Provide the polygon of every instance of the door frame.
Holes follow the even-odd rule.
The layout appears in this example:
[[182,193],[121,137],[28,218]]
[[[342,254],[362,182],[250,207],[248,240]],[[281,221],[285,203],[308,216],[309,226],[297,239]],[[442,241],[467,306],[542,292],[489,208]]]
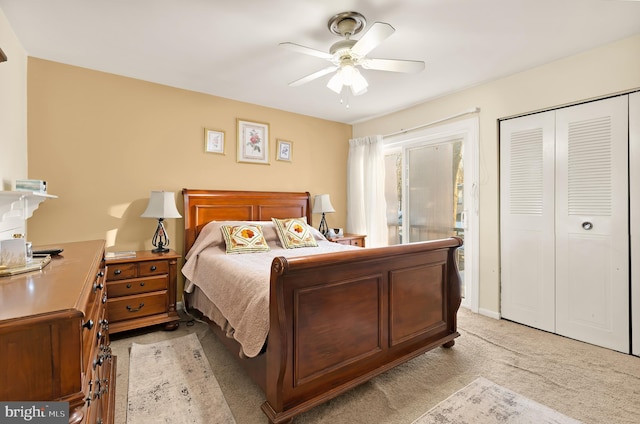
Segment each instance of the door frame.
[[[475,116],[448,123],[430,126],[404,133],[383,137],[384,150],[398,149],[419,144],[434,144],[452,139],[462,139],[464,148],[464,192],[465,218],[465,282],[465,297],[462,302],[463,306],[476,313],[479,311],[479,176],[479,118]],[[403,195],[403,211],[405,207],[406,196]]]

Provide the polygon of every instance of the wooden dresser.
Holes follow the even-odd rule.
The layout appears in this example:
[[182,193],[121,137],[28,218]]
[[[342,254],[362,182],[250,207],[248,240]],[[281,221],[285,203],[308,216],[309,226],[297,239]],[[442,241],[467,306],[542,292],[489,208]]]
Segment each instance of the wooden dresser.
[[164,324],[165,330],[175,330],[179,324],[179,318],[176,307],[177,273],[177,261],[180,256],[174,250],[164,253],[154,253],[150,251],[137,251],[130,257],[106,259],[106,278],[109,296],[107,304],[108,314],[112,333],[160,324]]
[[0,383],[0,401],[50,401],[69,402],[69,423],[114,423],[116,359],[111,353],[106,315],[107,297],[104,274],[104,241],[96,240],[55,245],[64,249],[61,255],[53,257],[51,263],[41,270],[0,278]]

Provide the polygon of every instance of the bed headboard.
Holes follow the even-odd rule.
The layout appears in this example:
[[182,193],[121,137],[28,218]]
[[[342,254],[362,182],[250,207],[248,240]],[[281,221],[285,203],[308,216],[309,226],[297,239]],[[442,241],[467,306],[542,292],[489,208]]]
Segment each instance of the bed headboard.
[[311,215],[310,194],[306,192],[270,192],[248,191],[207,190],[189,189],[182,189],[184,201],[184,222],[185,226],[184,241],[184,255],[188,252],[202,228],[209,222],[214,221],[232,220],[245,221],[268,221],[275,218],[307,217],[307,222],[311,223]]

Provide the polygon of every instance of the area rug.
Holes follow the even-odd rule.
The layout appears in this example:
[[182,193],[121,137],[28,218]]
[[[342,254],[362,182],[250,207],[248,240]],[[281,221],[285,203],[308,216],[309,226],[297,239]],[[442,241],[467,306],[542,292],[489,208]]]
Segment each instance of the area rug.
[[580,424],[580,422],[490,381],[484,378],[480,377],[468,385],[441,402],[415,421],[413,424],[491,424],[495,423],[522,424]]
[[207,423],[234,424],[235,421],[211,368],[196,334],[151,344],[132,344],[130,352],[129,388],[128,395],[127,424],[186,423]]

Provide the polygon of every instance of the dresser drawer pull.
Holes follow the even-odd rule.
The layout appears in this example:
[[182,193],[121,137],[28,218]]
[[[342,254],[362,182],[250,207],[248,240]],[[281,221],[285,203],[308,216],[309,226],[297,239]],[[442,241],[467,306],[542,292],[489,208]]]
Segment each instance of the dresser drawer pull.
[[85,399],[87,407],[89,407],[93,398],[93,380],[90,380],[89,383],[89,393],[87,397]]
[[107,294],[104,294],[104,295],[102,299],[102,304],[105,304],[107,301]]
[[101,272],[98,272],[97,277],[100,278],[98,277],[102,277],[104,276],[104,272],[103,271],[99,271]]
[[129,282],[126,286],[126,288],[131,288],[131,284]]
[[87,329],[91,330],[93,328],[94,324],[95,323],[91,320],[87,320],[82,326]]
[[144,305],[144,303],[140,303],[138,308],[133,308],[129,305],[126,306],[126,308],[128,311],[133,313],[136,312],[140,311]]
[[116,269],[114,272],[114,275],[118,275],[121,274],[122,271],[120,269]]
[[103,357],[99,357],[99,358],[94,360],[93,363],[93,369],[95,370],[97,366],[102,366],[104,359]]
[[151,271],[156,271],[157,267],[154,265],[153,264],[150,268]]
[[142,287],[146,286],[145,285],[145,282],[141,282],[140,285]]

